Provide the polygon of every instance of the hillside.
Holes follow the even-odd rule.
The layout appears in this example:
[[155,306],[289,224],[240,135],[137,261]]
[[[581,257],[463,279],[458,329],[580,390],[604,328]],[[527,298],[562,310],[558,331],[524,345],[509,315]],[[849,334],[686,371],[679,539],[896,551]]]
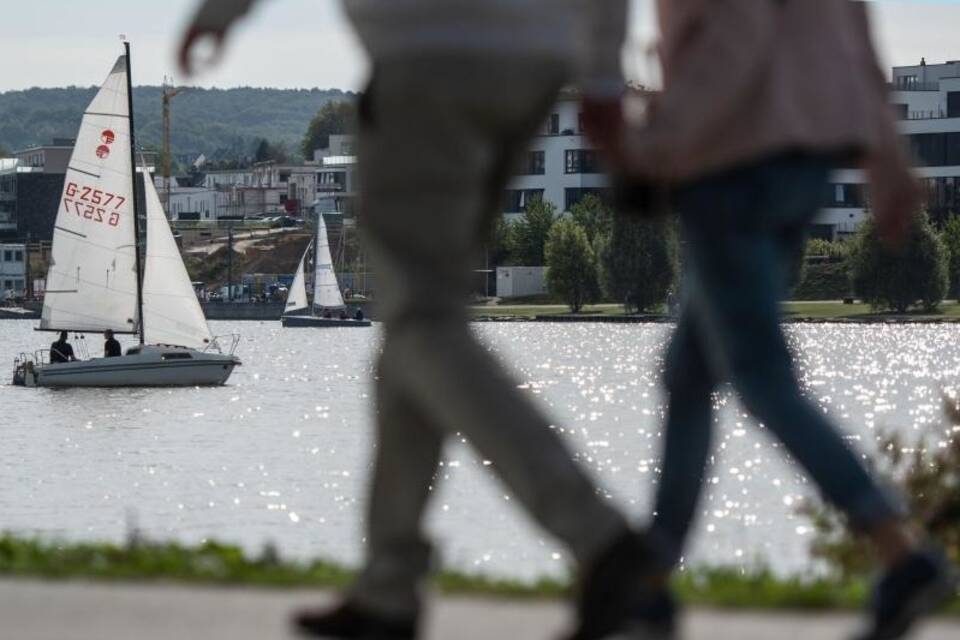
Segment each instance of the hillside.
[[[188,88],[172,102],[172,144],[174,156],[205,154],[209,160],[234,160],[253,155],[256,141],[261,138],[285,144],[289,152],[295,154],[311,119],[326,101],[352,99],[354,94],[331,89],[289,90],[252,88],[216,89]],[[82,112],[95,93],[97,88],[68,87],[47,89],[36,88],[20,91],[0,92],[0,147],[14,150],[49,142],[55,137],[75,137]],[[160,149],[162,132],[161,86],[143,86],[134,88],[134,105],[139,143],[146,147]]]

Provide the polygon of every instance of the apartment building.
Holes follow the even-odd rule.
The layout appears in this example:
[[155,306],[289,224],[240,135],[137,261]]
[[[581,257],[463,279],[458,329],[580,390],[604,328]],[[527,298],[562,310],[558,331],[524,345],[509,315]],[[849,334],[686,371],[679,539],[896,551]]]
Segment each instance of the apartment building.
[[26,245],[17,243],[0,243],[0,298],[5,297],[6,292],[11,292],[16,296],[22,296],[26,290],[27,269],[26,260]]
[[[911,151],[916,172],[924,186],[928,212],[934,222],[941,222],[951,215],[960,214],[960,60],[928,65],[925,60],[918,65],[892,68],[891,100],[898,119],[898,126]],[[826,238],[841,238],[853,234],[868,214],[866,178],[862,171],[842,170],[833,175],[825,206],[814,226],[814,234]]]

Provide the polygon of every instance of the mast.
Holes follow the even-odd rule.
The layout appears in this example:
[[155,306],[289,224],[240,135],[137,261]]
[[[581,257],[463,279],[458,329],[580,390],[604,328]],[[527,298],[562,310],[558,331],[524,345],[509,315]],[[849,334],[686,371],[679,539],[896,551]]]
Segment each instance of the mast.
[[[137,194],[136,150],[134,120],[133,95],[130,46],[129,42],[124,41],[126,65],[126,74],[128,98],[128,115],[130,134],[131,177],[133,190],[133,201],[134,227],[135,240],[134,245],[136,270],[138,326],[139,341],[142,346],[145,342],[144,333],[143,292],[140,237],[140,212]],[[147,167],[143,166],[143,179],[147,180]]]
[[319,237],[320,225],[323,224],[323,215],[319,208],[315,207],[317,213],[317,217],[315,229],[315,236],[313,244],[313,258],[314,292],[314,299],[310,308],[310,315],[316,317],[317,315],[317,302],[316,298],[317,275],[317,262],[319,247]]

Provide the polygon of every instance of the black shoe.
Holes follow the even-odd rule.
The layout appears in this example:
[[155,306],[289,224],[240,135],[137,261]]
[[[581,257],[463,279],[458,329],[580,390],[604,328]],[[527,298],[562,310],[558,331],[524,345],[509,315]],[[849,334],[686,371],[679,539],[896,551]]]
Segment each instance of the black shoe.
[[414,640],[417,634],[417,618],[402,619],[386,617],[366,611],[348,601],[334,608],[314,611],[304,611],[294,614],[293,625],[297,632],[307,637],[331,640]]
[[658,557],[649,541],[640,535],[629,533],[616,540],[597,560],[584,575],[578,600],[579,627],[567,640],[602,640],[614,637],[625,640],[667,640],[675,636],[677,606],[671,594],[665,588],[651,586],[651,578],[658,570]]
[[947,560],[939,550],[925,550],[913,553],[887,572],[876,585],[871,601],[872,618],[867,631],[856,637],[856,640],[892,640],[903,637],[918,619],[936,609],[952,595],[957,585],[956,576]]

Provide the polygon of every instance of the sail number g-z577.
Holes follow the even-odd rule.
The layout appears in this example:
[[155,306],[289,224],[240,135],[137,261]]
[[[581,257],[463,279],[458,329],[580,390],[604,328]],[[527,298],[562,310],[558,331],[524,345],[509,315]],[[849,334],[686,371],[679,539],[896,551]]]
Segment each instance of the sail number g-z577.
[[85,219],[115,227],[119,224],[120,216],[119,209],[126,201],[125,197],[90,187],[71,182],[66,187],[63,200],[66,211],[70,213],[74,213]]

